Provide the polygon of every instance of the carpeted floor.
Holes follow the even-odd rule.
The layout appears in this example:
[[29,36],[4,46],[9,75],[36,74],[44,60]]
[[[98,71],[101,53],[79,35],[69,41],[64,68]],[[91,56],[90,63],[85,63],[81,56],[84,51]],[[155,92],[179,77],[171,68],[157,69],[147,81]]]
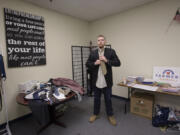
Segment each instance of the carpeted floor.
[[[168,132],[164,133],[158,128],[153,127],[150,120],[130,113],[124,114],[124,101],[113,97],[112,99],[114,111],[114,115],[117,121],[117,126],[112,126],[107,119],[106,112],[105,114],[104,99],[102,95],[102,99],[101,110],[100,118],[93,123],[89,123],[88,120],[93,111],[93,97],[90,97],[84,96],[82,102],[78,102],[77,100],[72,100],[66,105],[68,105],[68,109],[66,110],[64,115],[58,119],[59,121],[64,122],[67,126],[67,128],[60,127],[56,125],[52,124],[38,135],[180,135],[180,132]],[[12,135],[36,135],[37,128],[38,126],[32,115],[24,119],[16,121],[10,124]]]

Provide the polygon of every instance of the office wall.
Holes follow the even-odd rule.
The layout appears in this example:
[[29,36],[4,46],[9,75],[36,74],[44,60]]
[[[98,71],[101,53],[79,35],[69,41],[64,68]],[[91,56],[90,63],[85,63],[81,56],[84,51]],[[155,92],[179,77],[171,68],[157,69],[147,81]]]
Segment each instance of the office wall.
[[[127,97],[127,88],[118,87],[116,84],[121,81],[123,77],[127,77],[129,75],[141,75],[147,78],[152,78],[153,66],[161,66],[180,67],[180,63],[178,59],[180,58],[180,52],[179,54],[180,47],[179,43],[180,27],[180,23],[175,21],[171,22],[175,14],[178,7],[180,7],[180,0],[159,0],[154,2],[128,10],[124,12],[108,17],[101,19],[91,23],[90,28],[90,36],[94,43],[98,34],[104,34],[107,38],[108,41],[116,51],[123,65],[119,68],[114,68],[114,81],[113,94],[118,95],[123,97]],[[156,97],[156,102],[167,105],[172,104],[180,108],[180,104],[178,101],[179,97],[171,96],[166,96],[160,95]]]
[[[175,13],[180,4],[180,0],[162,0],[154,2],[128,10],[124,12],[90,23],[68,16],[63,15],[50,10],[45,9],[23,1],[24,0],[0,0],[0,43],[1,51],[4,55],[5,66],[7,75],[7,79],[5,82],[5,87],[7,95],[7,101],[10,120],[14,119],[25,114],[29,113],[29,108],[16,104],[16,96],[18,92],[17,84],[30,80],[46,81],[50,78],[61,77],[65,77],[72,78],[71,59],[71,44],[77,45],[81,44],[86,45],[90,38],[95,43],[97,34],[102,34],[106,35],[108,41],[116,51],[123,65],[119,68],[113,68],[114,72],[114,81],[113,94],[124,97],[127,97],[127,88],[118,87],[116,84],[121,81],[123,77],[127,77],[129,75],[142,75],[148,78],[152,78],[152,70],[153,66],[171,66],[180,67],[178,60],[180,57],[179,49],[180,50],[179,42],[180,28],[180,23],[173,21],[171,25],[170,24]],[[15,68],[7,68],[6,49],[3,10],[3,8],[9,8],[45,17],[45,29],[46,51],[46,56],[47,64],[44,66],[31,67]],[[179,97],[160,95],[156,96],[157,101],[163,104],[179,106],[178,99]],[[4,109],[0,114],[0,123],[4,123],[5,118],[3,113]]]
[[[20,0],[0,0],[0,45],[2,49],[4,56],[5,65],[7,76],[5,83],[5,88],[7,95],[7,102],[10,120],[16,118],[25,114],[29,113],[29,109],[23,106],[16,103],[16,96],[18,93],[18,84],[30,80],[47,81],[51,78],[62,77],[72,78],[71,50],[71,45],[85,45],[89,41],[88,38],[89,25],[88,22],[85,22],[72,17],[59,14],[53,11],[48,10]],[[45,21],[45,30],[46,52],[46,56],[47,64],[43,66],[28,67],[16,68],[7,68],[6,48],[5,37],[4,19],[3,12],[3,8],[8,8],[19,11],[22,11],[44,17]],[[3,123],[5,120],[4,109],[0,114],[0,123]]]

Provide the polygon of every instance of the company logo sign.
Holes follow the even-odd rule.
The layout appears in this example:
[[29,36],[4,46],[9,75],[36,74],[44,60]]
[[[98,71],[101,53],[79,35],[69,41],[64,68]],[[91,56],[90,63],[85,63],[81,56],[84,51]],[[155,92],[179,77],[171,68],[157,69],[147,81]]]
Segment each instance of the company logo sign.
[[157,73],[154,75],[160,79],[164,79],[163,80],[165,79],[166,80],[176,80],[180,77],[179,76],[175,74],[173,70],[169,69],[164,70],[162,73]]
[[180,80],[180,69],[178,68],[172,68],[168,67],[170,68],[164,67],[154,67],[153,79],[157,81],[159,80],[160,81],[166,81],[179,82]]

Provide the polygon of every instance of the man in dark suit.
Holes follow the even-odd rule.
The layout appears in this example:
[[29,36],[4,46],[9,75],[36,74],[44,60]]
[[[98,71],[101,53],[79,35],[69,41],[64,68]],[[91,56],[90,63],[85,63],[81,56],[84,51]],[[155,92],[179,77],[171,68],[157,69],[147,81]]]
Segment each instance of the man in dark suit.
[[92,70],[92,83],[94,91],[94,114],[90,117],[89,122],[94,122],[99,116],[101,100],[101,93],[105,94],[104,95],[105,103],[106,107],[106,111],[108,118],[109,122],[113,125],[116,125],[116,121],[113,115],[112,102],[111,103],[112,87],[113,83],[112,76],[112,66],[120,66],[120,61],[114,50],[109,48],[104,48],[106,41],[104,36],[103,35],[99,35],[97,39],[98,49],[96,49],[91,52],[86,64],[87,67]]

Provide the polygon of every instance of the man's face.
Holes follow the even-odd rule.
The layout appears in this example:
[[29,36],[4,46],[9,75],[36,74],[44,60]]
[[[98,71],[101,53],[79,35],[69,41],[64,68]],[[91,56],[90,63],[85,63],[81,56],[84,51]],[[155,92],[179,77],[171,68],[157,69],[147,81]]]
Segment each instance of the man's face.
[[97,43],[99,47],[99,48],[103,48],[105,44],[106,41],[105,41],[104,37],[98,37],[97,42]]

